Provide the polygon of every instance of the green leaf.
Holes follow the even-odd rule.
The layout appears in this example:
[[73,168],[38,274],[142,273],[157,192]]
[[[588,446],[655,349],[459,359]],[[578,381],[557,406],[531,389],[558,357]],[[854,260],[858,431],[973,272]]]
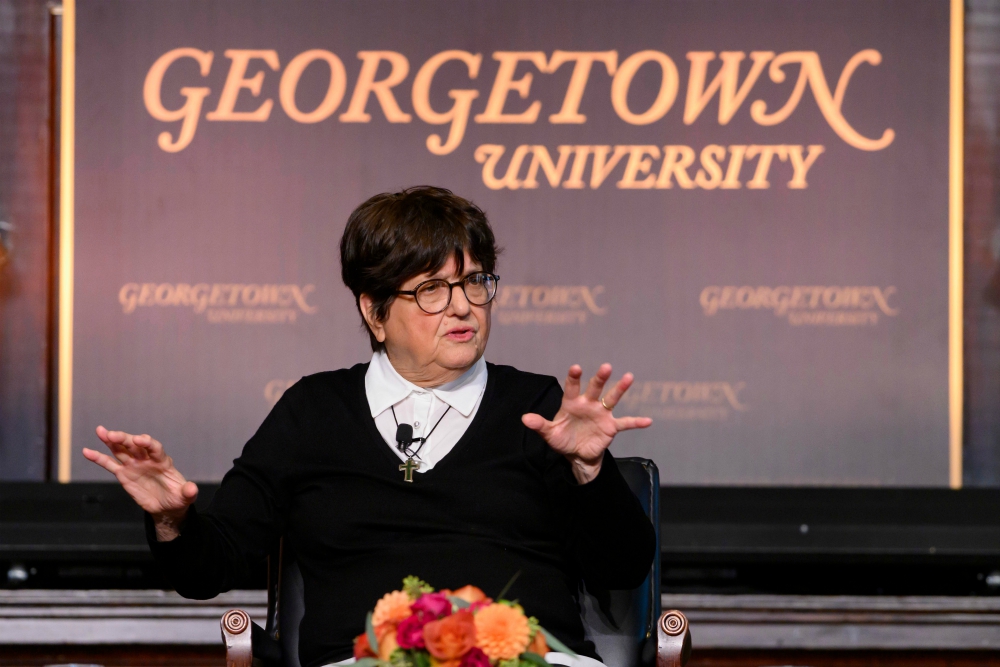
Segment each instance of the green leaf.
[[415,667],[431,667],[430,658],[428,654],[422,651],[414,650],[411,653],[412,660]]
[[373,628],[372,619],[373,614],[370,610],[366,616],[365,631],[369,644],[373,652],[378,653],[378,642]]
[[533,652],[524,652],[519,656],[522,661],[534,664],[540,667],[551,667],[549,663],[544,658],[538,654]]
[[378,667],[382,662],[376,658],[370,657],[366,657],[357,660],[354,664],[354,667]]
[[411,599],[415,600],[425,593],[434,593],[434,588],[416,576],[411,575],[403,578],[403,591],[407,593]]
[[558,652],[576,657],[577,654],[556,638],[548,631],[542,627],[538,628],[543,634],[549,647]]
[[448,600],[455,606],[460,609],[465,609],[469,607],[470,603],[463,599],[453,596],[448,596]]

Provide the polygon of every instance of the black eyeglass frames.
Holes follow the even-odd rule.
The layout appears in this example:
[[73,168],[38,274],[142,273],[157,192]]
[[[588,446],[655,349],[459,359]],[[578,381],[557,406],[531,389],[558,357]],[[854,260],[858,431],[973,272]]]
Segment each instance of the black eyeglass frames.
[[442,279],[433,279],[419,283],[413,290],[398,290],[397,294],[413,296],[418,306],[425,312],[429,314],[436,314],[442,312],[451,304],[453,288],[460,285],[470,305],[483,306],[489,303],[496,295],[499,276],[486,272],[477,272],[469,275],[457,282],[452,283]]

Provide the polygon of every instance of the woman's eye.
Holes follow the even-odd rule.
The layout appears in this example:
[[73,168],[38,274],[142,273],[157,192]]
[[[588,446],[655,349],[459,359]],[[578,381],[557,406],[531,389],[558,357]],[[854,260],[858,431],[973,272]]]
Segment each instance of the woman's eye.
[[439,290],[440,286],[436,284],[431,284],[423,287],[421,291],[426,294],[432,294]]

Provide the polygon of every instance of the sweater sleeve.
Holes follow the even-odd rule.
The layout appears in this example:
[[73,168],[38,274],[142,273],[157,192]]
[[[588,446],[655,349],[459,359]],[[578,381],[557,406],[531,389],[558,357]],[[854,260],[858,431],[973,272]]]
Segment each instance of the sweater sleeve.
[[[575,559],[589,588],[630,589],[639,586],[648,574],[655,554],[656,540],[654,527],[621,474],[611,452],[606,450],[599,475],[587,484],[579,484],[573,476],[569,462],[546,444],[542,438],[526,428],[528,440],[534,441],[530,448],[541,452],[545,462],[545,478],[550,490],[566,517],[568,530],[567,537],[569,551]],[[540,397],[533,411],[551,420],[561,406],[562,390],[554,380]]]
[[249,579],[255,566],[264,560],[284,531],[289,496],[288,489],[299,429],[296,400],[301,391],[297,385],[289,389],[272,410],[225,476],[210,505],[204,512],[198,512],[192,505],[176,539],[166,542],[157,541],[151,516],[146,517],[147,540],[155,559],[177,592],[187,598],[208,599],[242,584]]

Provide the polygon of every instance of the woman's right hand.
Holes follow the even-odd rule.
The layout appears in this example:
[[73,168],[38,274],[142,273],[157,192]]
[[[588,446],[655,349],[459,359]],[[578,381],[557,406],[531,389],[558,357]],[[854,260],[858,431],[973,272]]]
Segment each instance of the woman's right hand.
[[128,494],[146,511],[153,517],[158,541],[169,541],[179,536],[179,528],[190,506],[197,499],[198,489],[195,483],[188,481],[174,466],[171,457],[165,455],[162,444],[148,435],[134,435],[120,431],[110,431],[99,425],[96,430],[97,435],[111,451],[112,456],[87,448],[82,449],[84,457],[113,473]]

